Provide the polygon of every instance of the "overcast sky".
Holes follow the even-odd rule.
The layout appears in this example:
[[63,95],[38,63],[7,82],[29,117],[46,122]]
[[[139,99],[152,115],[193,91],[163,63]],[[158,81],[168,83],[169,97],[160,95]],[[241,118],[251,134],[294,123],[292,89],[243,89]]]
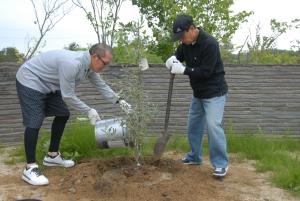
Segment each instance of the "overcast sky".
[[[34,36],[38,36],[37,28],[34,24],[34,15],[32,5],[30,0],[0,0],[0,49],[7,47],[15,47],[23,53],[26,48],[26,44],[29,38]],[[231,8],[236,12],[243,10],[254,11],[254,15],[250,18],[248,23],[242,25],[240,29],[235,35],[233,41],[234,45],[241,45],[249,33],[249,28],[253,27],[251,33],[255,33],[253,28],[259,23],[262,28],[262,33],[266,34],[270,33],[270,28],[269,23],[271,18],[275,18],[279,21],[290,21],[296,18],[300,18],[299,10],[300,6],[300,0],[235,0],[235,5]],[[46,46],[41,50],[44,51],[51,49],[60,49],[72,42],[76,42],[83,46],[87,44],[98,42],[96,36],[89,23],[80,9],[76,8],[69,14],[47,34],[46,41]],[[277,47],[283,49],[289,49],[291,45],[291,41],[300,40],[300,30],[294,30],[281,36],[277,43]],[[133,7],[128,1],[123,6],[121,11],[120,18],[123,22],[127,22],[131,20],[137,20],[138,16],[138,11],[137,7]]]

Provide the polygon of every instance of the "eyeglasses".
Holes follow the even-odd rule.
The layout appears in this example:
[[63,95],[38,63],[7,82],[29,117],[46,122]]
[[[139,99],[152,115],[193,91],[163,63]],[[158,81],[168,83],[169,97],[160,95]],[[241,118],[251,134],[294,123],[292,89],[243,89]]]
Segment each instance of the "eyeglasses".
[[107,66],[111,63],[110,62],[106,62],[98,55],[97,54],[98,59],[105,65],[103,66]]

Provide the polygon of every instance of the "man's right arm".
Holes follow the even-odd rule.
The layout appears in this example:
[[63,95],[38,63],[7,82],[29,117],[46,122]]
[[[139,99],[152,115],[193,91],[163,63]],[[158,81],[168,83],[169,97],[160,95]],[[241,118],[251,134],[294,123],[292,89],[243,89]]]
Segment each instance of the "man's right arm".
[[71,63],[65,63],[59,67],[59,76],[60,88],[63,100],[67,103],[66,104],[76,110],[80,111],[81,113],[88,114],[88,113],[91,109],[90,107],[83,102],[76,96],[75,91],[75,80],[77,72],[77,68]]
[[99,73],[98,73],[93,72],[89,74],[88,78],[91,83],[95,86],[98,92],[102,94],[105,98],[105,99],[114,104],[115,102],[116,104],[119,99],[118,95],[114,92],[108,84],[101,78]]
[[175,52],[175,55],[177,59],[181,62],[185,61],[184,60],[183,48],[182,44],[178,46]]

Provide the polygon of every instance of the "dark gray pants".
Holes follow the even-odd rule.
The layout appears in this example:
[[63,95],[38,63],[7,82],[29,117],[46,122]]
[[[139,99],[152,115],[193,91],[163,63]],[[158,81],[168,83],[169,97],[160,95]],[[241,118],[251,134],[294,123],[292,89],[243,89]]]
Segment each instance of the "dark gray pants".
[[16,86],[21,107],[23,119],[23,123],[25,127],[24,138],[24,143],[27,163],[35,163],[36,161],[35,156],[39,130],[42,125],[44,118],[50,116],[55,116],[52,124],[51,133],[51,137],[49,149],[50,152],[56,152],[59,150],[59,146],[62,135],[67,121],[69,117],[70,113],[66,105],[62,99],[60,91],[57,91],[53,93],[45,94],[27,87],[16,81]]

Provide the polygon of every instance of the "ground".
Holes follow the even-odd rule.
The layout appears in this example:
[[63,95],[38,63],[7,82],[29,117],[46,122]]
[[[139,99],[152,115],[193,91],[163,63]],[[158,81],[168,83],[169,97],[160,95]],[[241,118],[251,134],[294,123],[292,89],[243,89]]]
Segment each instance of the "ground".
[[144,163],[141,167],[137,167],[135,161],[127,157],[120,157],[107,160],[89,159],[78,161],[76,166],[68,169],[56,167],[46,167],[42,170],[51,183],[47,186],[37,187],[29,185],[21,180],[21,172],[23,164],[6,165],[4,162],[6,152],[2,152],[2,156],[0,161],[0,201],[5,201],[27,199],[37,199],[45,201],[73,201],[77,200],[84,201],[187,201],[276,201],[300,201],[300,199],[281,189],[273,186],[269,181],[270,173],[260,173],[256,172],[252,161],[240,161],[233,155],[230,156],[230,166],[228,175],[222,180],[211,177],[211,168],[207,157],[201,166],[182,165],[178,160],[182,154],[174,152],[169,152],[165,154],[159,165],[154,165],[152,158],[145,158]]

